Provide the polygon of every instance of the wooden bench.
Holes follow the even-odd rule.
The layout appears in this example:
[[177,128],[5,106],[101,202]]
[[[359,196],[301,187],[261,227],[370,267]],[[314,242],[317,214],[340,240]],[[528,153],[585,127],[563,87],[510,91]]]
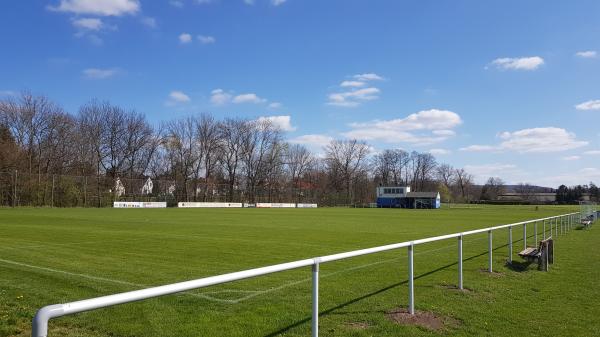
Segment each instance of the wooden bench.
[[580,224],[581,224],[583,228],[588,228],[592,225],[594,220],[594,216],[592,215],[586,217],[581,219]]
[[553,240],[551,237],[540,242],[538,248],[532,247],[528,247],[522,251],[517,254],[530,263],[537,262],[538,264],[538,270],[544,271],[548,271],[548,266],[553,263]]

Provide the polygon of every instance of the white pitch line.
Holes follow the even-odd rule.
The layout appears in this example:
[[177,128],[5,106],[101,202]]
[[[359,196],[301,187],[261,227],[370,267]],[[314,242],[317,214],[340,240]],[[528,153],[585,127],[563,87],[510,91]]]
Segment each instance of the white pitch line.
[[[219,291],[205,292],[198,294],[197,293],[183,292],[182,294],[217,302],[223,303],[236,304],[249,299],[259,296],[277,291],[303,283],[311,280],[311,278],[306,278],[301,280],[286,283],[280,286],[263,290],[242,290],[228,289]],[[72,272],[45,267],[37,266],[4,259],[0,259],[1,262],[12,265],[51,272],[103,282],[125,285],[140,288],[145,288],[149,285],[140,284],[119,280]],[[377,265],[389,263],[401,259],[400,257],[389,259],[347,268],[331,273],[321,275],[321,277],[329,277],[352,271],[366,268]],[[209,295],[219,294],[222,293],[249,293],[249,295],[233,300],[220,299]],[[416,252],[415,255],[423,255],[455,247],[455,245],[449,245],[439,248]],[[466,241],[470,242],[482,240],[487,238],[479,238]]]
[[[304,279],[287,283],[280,286],[261,291],[259,290],[251,294],[233,301],[237,303],[259,296],[284,289],[290,287],[306,282],[312,281],[312,278],[306,278]],[[377,265],[389,263],[396,261],[404,257],[395,258],[379,261],[372,263],[357,266],[344,269],[334,272],[326,274],[322,274],[320,277],[324,278],[333,276],[347,272],[366,268]],[[415,255],[423,255],[448,249],[452,248],[457,246],[452,244],[445,246],[439,248],[416,252]],[[476,238],[478,239],[465,240],[465,242],[470,242],[479,241],[487,238]]]
[[[108,240],[96,240],[94,241],[73,242],[63,243],[49,243],[47,242],[42,244],[34,245],[23,246],[7,247],[0,247],[0,251],[14,250],[18,250],[36,248],[41,248],[56,247],[54,246],[61,247],[68,246],[89,244],[102,243],[106,243]],[[114,240],[110,240],[110,242],[118,242],[118,243],[135,241],[146,240],[143,238],[139,238],[135,239],[128,239]],[[41,242],[43,241],[30,241],[24,242]]]
[[[48,272],[62,274],[77,277],[103,282],[111,283],[130,286],[138,288],[145,288],[149,287],[148,285],[140,284],[114,279],[101,277],[85,274],[77,273],[61,270],[45,267],[37,266],[9,260],[4,259],[0,259],[0,262],[7,264],[33,269],[42,270]],[[191,293],[187,292],[182,292],[182,294],[214,301],[218,302],[229,303],[237,303],[233,300],[227,300],[215,298],[208,295]]]

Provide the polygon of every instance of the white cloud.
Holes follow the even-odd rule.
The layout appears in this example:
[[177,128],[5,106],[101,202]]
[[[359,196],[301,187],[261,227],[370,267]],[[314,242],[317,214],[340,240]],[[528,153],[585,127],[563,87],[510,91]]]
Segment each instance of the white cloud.
[[600,155],[600,150],[592,150],[588,151],[586,151],[582,154],[587,155]]
[[169,94],[169,98],[171,102],[176,103],[186,103],[191,101],[190,97],[186,94],[181,91],[173,91]]
[[85,78],[92,79],[107,79],[111,77],[112,77],[118,73],[118,69],[114,68],[106,69],[93,68],[89,68],[84,70],[83,69],[82,73]]
[[211,96],[210,100],[212,104],[217,105],[223,105],[228,103],[231,101],[232,95],[228,93],[221,89],[216,89],[211,92]]
[[190,43],[192,40],[192,36],[188,33],[183,33],[179,35],[178,38],[180,42],[180,43],[185,44]]
[[56,6],[48,6],[48,10],[63,12],[68,12],[81,15],[115,16],[119,16],[129,14],[135,14],[140,10],[141,6],[138,0],[60,0],[60,3]]
[[461,151],[472,152],[485,152],[497,150],[498,148],[494,146],[484,145],[471,145],[469,146],[460,148],[459,150]]
[[266,102],[266,99],[260,97],[253,93],[249,93],[245,94],[242,94],[238,95],[233,98],[232,102],[236,104],[251,103],[257,104]]
[[156,28],[157,26],[157,22],[155,18],[149,17],[144,17],[140,19],[140,22],[144,25],[150,28]]
[[366,101],[375,100],[379,98],[380,89],[373,86],[362,88],[370,81],[383,80],[382,76],[372,73],[366,73],[364,74],[358,74],[351,77],[355,80],[345,80],[341,82],[339,86],[344,91],[329,94],[328,97],[327,105],[346,107],[355,107]]
[[585,110],[583,111],[592,110],[600,110],[600,100],[591,100],[579,104],[574,107],[578,110]]
[[16,96],[18,94],[14,91],[10,90],[0,90],[0,97],[12,96]]
[[268,106],[269,109],[276,110],[280,109],[284,106],[281,103],[277,102],[273,102],[268,105]]
[[339,85],[342,87],[361,87],[365,85],[366,83],[362,81],[344,81]]
[[576,155],[572,155],[574,156],[568,156],[562,157],[562,160],[567,161],[575,161],[581,159],[581,157]]
[[174,7],[178,8],[182,8],[184,5],[185,4],[181,1],[177,0],[173,0],[169,1],[169,4]]
[[430,149],[428,152],[433,155],[446,155],[451,154],[451,151],[444,149]]
[[329,144],[334,138],[325,135],[315,134],[308,134],[304,135],[290,139],[289,142],[295,144],[300,144],[308,146],[312,148],[321,148]]
[[537,182],[539,184],[544,184],[557,187],[561,184],[564,184],[568,186],[571,186],[579,184],[587,184],[591,181],[600,181],[600,169],[595,167],[588,167],[575,171],[571,170],[567,173],[561,174],[554,176],[540,176]]
[[499,145],[492,146],[490,145],[471,145],[460,149],[461,151],[474,152],[507,151],[514,151],[520,153],[541,153],[560,152],[585,146],[589,144],[587,141],[581,141],[576,139],[576,135],[562,128],[550,127],[543,127],[539,128],[533,128],[520,130],[513,132],[503,132],[499,134],[499,138],[503,140]]
[[543,127],[541,128],[535,128],[525,129],[513,132],[504,132],[500,134],[500,138],[504,140],[500,144],[500,149],[515,151],[522,153],[543,153],[564,151],[581,147],[587,145],[589,142],[577,140],[575,134],[561,128],[551,127]]
[[279,6],[285,3],[288,0],[271,0],[271,4],[274,6]]
[[291,116],[287,115],[283,116],[270,116],[262,117],[258,118],[258,122],[266,121],[270,121],[274,126],[276,126],[282,130],[287,132],[296,130],[296,127],[292,126],[291,123]]
[[102,20],[98,18],[82,18],[78,19],[72,20],[72,24],[74,27],[82,30],[97,31],[101,30],[104,26]]
[[369,87],[338,93],[334,93],[329,95],[327,104],[330,105],[348,107],[353,107],[357,106],[363,102],[378,99],[378,95],[381,91],[377,88],[373,87]]
[[254,0],[244,0],[244,3],[248,5],[254,5],[255,1],[254,3]]
[[205,44],[212,44],[216,42],[216,39],[212,36],[198,35],[197,38],[200,43]]
[[581,51],[576,53],[576,56],[583,58],[596,58],[597,56],[597,52],[595,51],[591,51],[592,50],[588,51]]
[[366,81],[383,80],[384,78],[374,73],[365,73],[363,74],[358,74],[353,76],[353,78],[359,81]]
[[490,63],[500,69],[507,70],[528,70],[526,71],[534,70],[538,68],[544,64],[544,59],[538,56],[532,56],[534,57],[511,58],[498,58]]
[[390,143],[397,143],[401,142],[427,144],[437,143],[445,140],[456,134],[450,130],[462,124],[460,116],[454,112],[445,110],[431,109],[411,114],[405,118],[389,120],[377,120],[365,123],[354,123],[350,124],[352,130],[342,134],[349,138],[353,138],[370,141],[375,140]]
[[434,130],[431,132],[435,135],[442,136],[455,136],[456,134],[456,132],[452,130]]
[[[261,104],[269,102],[267,99],[260,97],[254,93],[248,93],[236,95],[231,91],[226,91],[222,89],[216,89],[211,92],[210,102],[214,105],[223,105],[231,103],[236,104],[243,104],[247,103],[254,104]],[[282,107],[282,104],[277,102],[271,102],[267,107],[271,109],[278,109]]]

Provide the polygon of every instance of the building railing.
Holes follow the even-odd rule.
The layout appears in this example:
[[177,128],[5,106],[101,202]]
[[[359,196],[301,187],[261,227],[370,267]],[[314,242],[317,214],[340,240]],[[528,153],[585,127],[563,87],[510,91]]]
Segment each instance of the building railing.
[[463,290],[463,237],[488,232],[489,272],[493,271],[492,257],[493,249],[493,232],[502,229],[508,229],[508,236],[509,262],[512,261],[513,242],[512,237],[513,227],[523,226],[523,247],[527,247],[527,225],[534,223],[534,241],[538,242],[538,223],[543,225],[543,238],[546,239],[547,228],[549,224],[549,237],[565,233],[581,220],[581,213],[570,213],[561,215],[531,220],[510,224],[415,240],[348,252],[301,260],[204,278],[100,297],[61,304],[49,305],[42,308],[36,313],[32,323],[32,337],[46,337],[48,333],[48,324],[50,319],[111,306],[158,297],[240,280],[311,266],[312,270],[312,321],[311,328],[313,337],[318,337],[319,289],[319,264],[355,257],[403,248],[408,248],[408,307],[410,314],[414,314],[415,310],[414,297],[414,246],[454,238],[458,238],[458,288]]

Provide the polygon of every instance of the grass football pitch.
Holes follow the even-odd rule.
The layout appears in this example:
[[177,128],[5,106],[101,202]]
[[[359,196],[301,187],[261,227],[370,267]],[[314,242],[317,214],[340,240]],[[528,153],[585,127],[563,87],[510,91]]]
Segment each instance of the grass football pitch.
[[[544,206],[487,206],[483,207],[433,210],[349,209],[339,208],[307,209],[40,209],[31,208],[0,209],[0,337],[30,335],[30,318],[44,305],[67,302],[308,258],[577,211],[574,207]],[[589,230],[574,230],[555,239],[555,263],[547,273],[537,271],[533,265],[524,270],[507,267],[507,230],[494,232],[494,274],[487,273],[487,233],[464,238],[464,293],[453,288],[457,282],[457,241],[453,239],[415,247],[415,302],[417,310],[435,313],[448,324],[439,330],[396,323],[389,318],[389,313],[407,305],[407,251],[403,249],[323,264],[320,271],[320,336],[598,336],[600,308],[600,233],[593,227]],[[311,274],[309,267],[50,320],[49,336],[128,336],[310,336]],[[521,229],[514,229],[513,260],[521,261],[517,254],[523,247]],[[532,225],[527,228],[529,246],[534,244]],[[538,226],[540,240],[542,227]]]

